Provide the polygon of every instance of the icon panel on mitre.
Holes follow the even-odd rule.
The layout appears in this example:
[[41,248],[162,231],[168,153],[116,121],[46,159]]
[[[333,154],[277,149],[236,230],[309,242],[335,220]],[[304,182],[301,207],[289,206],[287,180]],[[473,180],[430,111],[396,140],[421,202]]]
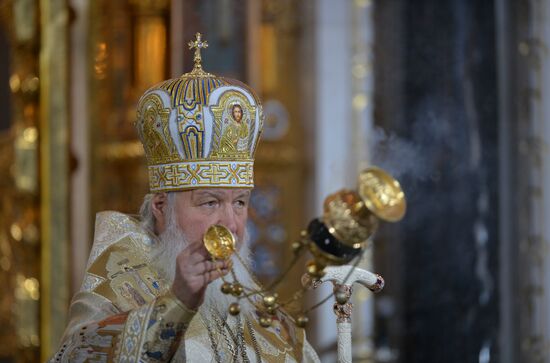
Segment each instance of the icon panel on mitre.
[[[256,118],[256,108],[248,98],[242,93],[235,90],[228,90],[221,93],[215,105],[209,107],[213,118],[213,135],[211,145],[211,154],[212,158],[226,159],[251,159],[253,154],[253,147],[255,147],[256,125],[252,120]],[[217,94],[213,93],[210,98],[216,98]]]

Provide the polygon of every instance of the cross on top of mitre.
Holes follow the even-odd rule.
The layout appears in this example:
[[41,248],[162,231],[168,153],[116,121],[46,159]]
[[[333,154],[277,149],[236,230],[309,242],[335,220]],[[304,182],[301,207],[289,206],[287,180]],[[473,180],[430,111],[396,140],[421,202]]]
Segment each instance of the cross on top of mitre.
[[189,49],[195,49],[194,56],[194,67],[191,73],[199,73],[197,74],[203,73],[201,61],[202,61],[201,52],[200,54],[201,49],[205,49],[209,46],[208,45],[207,41],[203,41],[201,33],[197,32],[196,35],[196,39],[193,41],[189,41],[188,43]]

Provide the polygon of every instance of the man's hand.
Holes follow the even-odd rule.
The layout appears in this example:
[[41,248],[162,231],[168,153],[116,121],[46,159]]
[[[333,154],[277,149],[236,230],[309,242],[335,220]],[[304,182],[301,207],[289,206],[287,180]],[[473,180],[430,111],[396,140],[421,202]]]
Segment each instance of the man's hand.
[[222,276],[226,275],[230,270],[232,264],[231,260],[221,261],[211,261],[211,258],[202,241],[189,244],[176,258],[176,269],[175,278],[172,287],[173,293],[190,309],[196,310],[202,304],[205,291],[209,283]]

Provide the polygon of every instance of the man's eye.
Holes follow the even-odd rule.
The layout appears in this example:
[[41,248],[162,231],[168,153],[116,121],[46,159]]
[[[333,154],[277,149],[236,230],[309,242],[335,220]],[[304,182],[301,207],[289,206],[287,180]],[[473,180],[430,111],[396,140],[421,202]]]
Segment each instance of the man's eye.
[[211,201],[207,201],[202,204],[204,206],[211,207],[215,207],[217,205],[217,201],[215,200],[209,200]]
[[246,207],[247,203],[246,205],[246,201],[242,200],[238,200],[235,202],[238,207]]

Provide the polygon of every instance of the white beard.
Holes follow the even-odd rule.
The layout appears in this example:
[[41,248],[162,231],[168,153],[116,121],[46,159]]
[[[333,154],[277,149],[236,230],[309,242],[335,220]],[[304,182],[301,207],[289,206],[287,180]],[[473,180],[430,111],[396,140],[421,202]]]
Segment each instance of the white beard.
[[[175,218],[168,218],[168,225],[166,229],[159,237],[159,244],[153,253],[152,263],[170,286],[174,280],[176,271],[176,257],[189,243],[184,233],[177,225]],[[233,266],[233,270],[237,279],[244,287],[244,293],[249,292],[248,288],[259,290],[258,286],[248,272],[251,265],[251,258],[249,246],[249,235],[245,230],[245,235],[238,251],[232,256]],[[238,300],[230,294],[223,294],[221,291],[223,280],[219,278],[210,283],[205,291],[204,301],[199,310],[207,315],[212,308],[221,315],[226,316],[230,304]],[[246,299],[240,299],[239,304],[242,312],[251,312],[255,310],[254,306]],[[230,273],[224,277],[225,281],[232,283],[234,279]],[[237,252],[243,263],[241,263],[236,255]],[[246,263],[246,268],[242,265]]]

